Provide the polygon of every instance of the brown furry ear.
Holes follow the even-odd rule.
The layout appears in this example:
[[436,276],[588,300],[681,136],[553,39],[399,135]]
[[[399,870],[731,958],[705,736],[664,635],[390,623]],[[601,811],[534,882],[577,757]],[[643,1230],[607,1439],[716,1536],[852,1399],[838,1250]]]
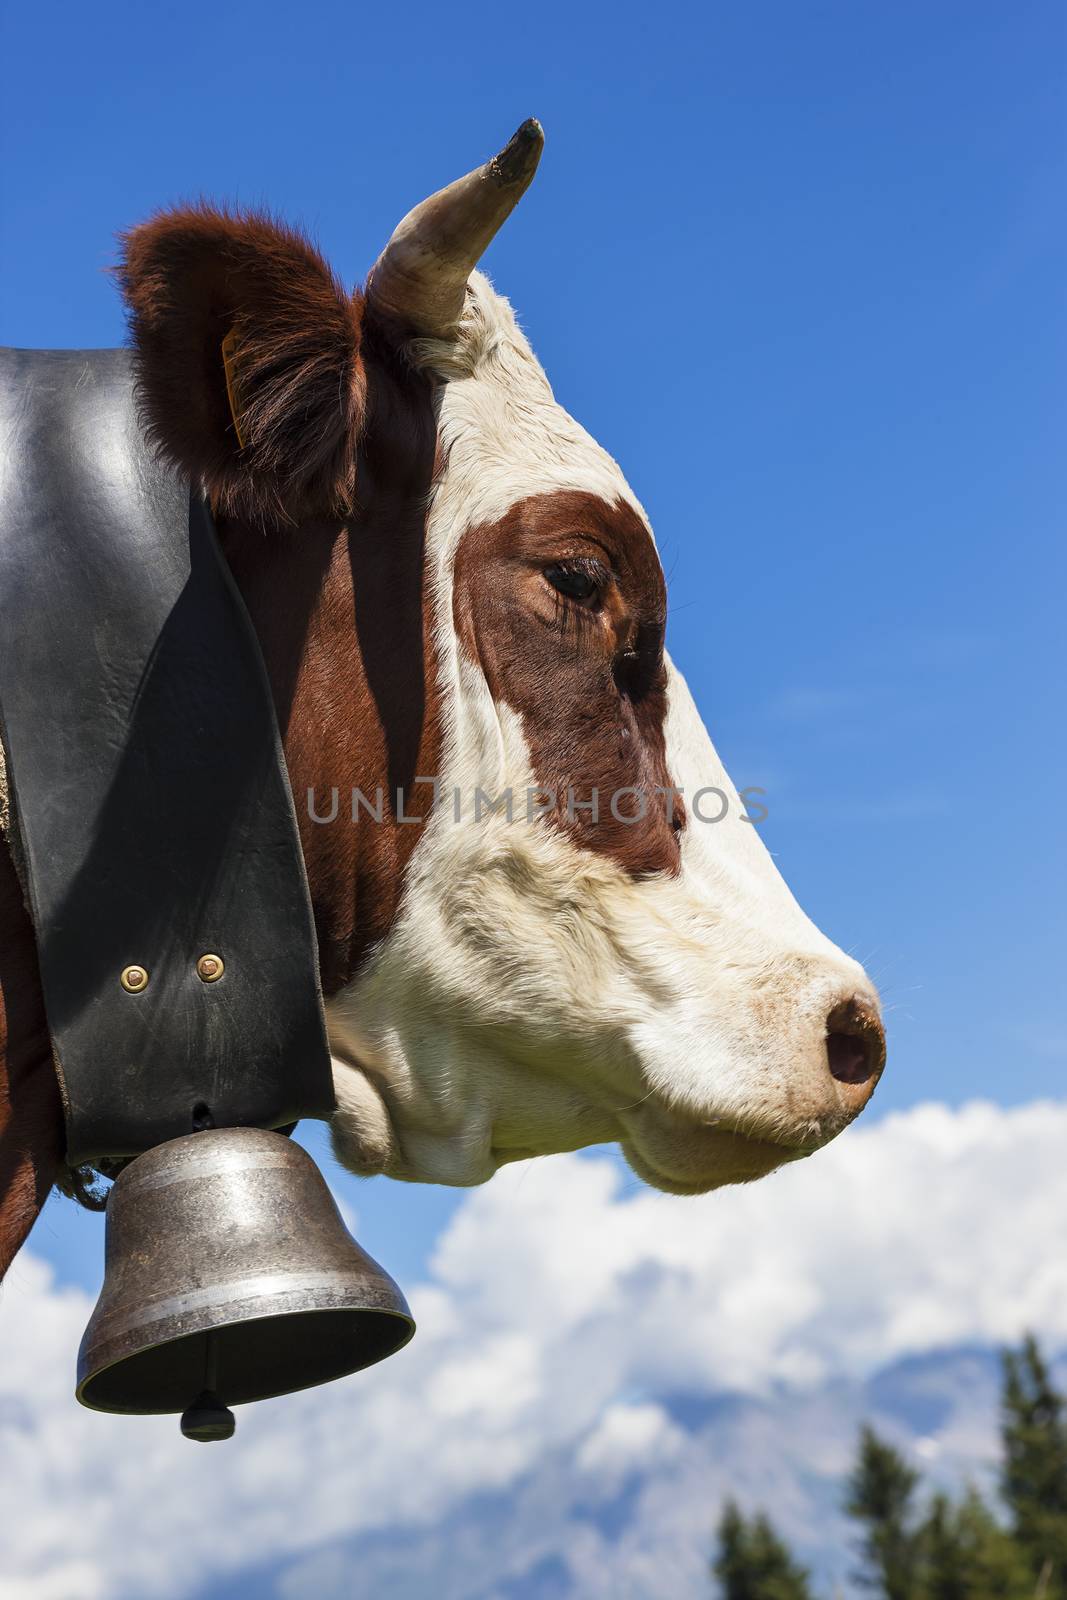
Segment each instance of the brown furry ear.
[[349,511],[354,493],[356,452],[364,415],[365,381],[360,355],[362,295],[348,296],[318,253],[301,234],[263,214],[228,212],[204,204],[167,211],[121,236],[122,254],[118,275],[129,312],[139,390],[147,427],[162,455],[205,486],[217,510],[265,524]]

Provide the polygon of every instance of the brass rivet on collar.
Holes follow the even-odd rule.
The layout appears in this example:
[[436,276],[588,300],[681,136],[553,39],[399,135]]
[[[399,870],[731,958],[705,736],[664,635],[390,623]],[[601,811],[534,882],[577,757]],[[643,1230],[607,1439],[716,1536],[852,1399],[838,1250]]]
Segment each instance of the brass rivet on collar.
[[216,982],[224,973],[224,963],[221,957],[213,953],[206,953],[199,958],[196,968],[197,974],[204,983]]
[[131,994],[141,993],[149,984],[149,972],[142,966],[135,963],[126,967],[121,973],[120,980],[122,987]]

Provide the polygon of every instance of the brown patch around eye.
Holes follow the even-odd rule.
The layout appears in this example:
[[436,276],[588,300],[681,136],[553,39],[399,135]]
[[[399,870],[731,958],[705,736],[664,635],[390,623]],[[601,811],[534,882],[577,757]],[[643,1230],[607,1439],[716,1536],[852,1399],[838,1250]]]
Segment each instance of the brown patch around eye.
[[468,530],[456,555],[454,617],[462,646],[483,669],[492,696],[520,713],[538,784],[557,797],[554,815],[557,825],[582,847],[611,858],[635,875],[679,869],[678,820],[665,751],[666,675],[663,652],[666,586],[651,537],[637,513],[622,501],[611,504],[583,491],[565,491],[530,497],[514,506],[501,521]]

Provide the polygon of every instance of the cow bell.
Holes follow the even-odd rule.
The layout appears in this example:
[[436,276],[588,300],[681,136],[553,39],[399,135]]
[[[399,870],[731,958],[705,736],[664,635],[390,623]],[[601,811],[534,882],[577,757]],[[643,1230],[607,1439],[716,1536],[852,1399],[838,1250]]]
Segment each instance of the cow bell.
[[369,1366],[403,1347],[415,1328],[400,1288],[351,1238],[317,1166],[303,1149],[279,1133],[249,1128],[209,1129],[163,1143],[138,1156],[116,1179],[107,1203],[105,1282],[80,1346],[76,1396],[88,1408],[115,1413],[181,1413],[185,1437],[206,1441],[229,1437],[235,1429],[229,1407],[310,1387]]

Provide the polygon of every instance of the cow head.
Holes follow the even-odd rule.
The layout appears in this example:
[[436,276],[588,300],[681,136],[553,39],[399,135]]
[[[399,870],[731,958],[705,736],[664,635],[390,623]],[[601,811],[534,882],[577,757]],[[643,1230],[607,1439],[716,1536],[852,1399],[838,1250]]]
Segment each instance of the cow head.
[[832,1139],[867,1103],[885,1059],[877,999],[861,967],[817,931],[788,892],[720,763],[682,678],[664,652],[666,589],[649,522],[615,461],[560,407],[511,310],[474,264],[531,180],[542,147],[539,125],[526,123],[500,157],[418,206],[400,225],[360,293],[346,295],[304,240],[269,220],[199,209],[166,214],[128,236],[124,270],[147,419],[165,452],[205,483],[274,680],[318,923],[338,1099],[333,1131],[338,1157],[354,1171],[453,1184],[482,1182],[504,1161],[617,1139],[637,1173],[664,1190],[689,1193],[756,1177]]

